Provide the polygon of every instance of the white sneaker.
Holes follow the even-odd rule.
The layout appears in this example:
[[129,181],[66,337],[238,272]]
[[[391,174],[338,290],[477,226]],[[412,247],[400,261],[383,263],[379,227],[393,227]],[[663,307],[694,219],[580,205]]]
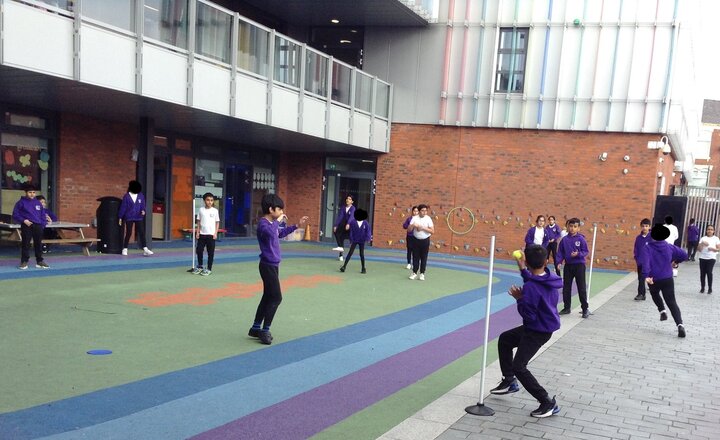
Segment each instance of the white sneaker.
[[406,269],[411,270],[412,270],[412,264],[407,264]]
[[127,248],[123,248],[121,253],[122,255],[127,256],[128,254],[128,250]]
[[146,247],[144,248],[143,249],[143,255],[145,256],[149,256],[154,254],[154,252],[153,252]]
[[423,273],[422,273],[420,274],[419,275],[419,280],[421,281],[425,281],[425,277]]
[[338,260],[341,262],[345,261],[344,260],[344,258],[342,255],[338,257]]
[[196,275],[200,275],[203,271],[204,270],[200,267],[196,268],[192,271],[192,274]]
[[410,280],[414,280],[418,278],[417,277],[418,275],[416,273],[412,273],[409,277]]
[[332,251],[341,252],[345,249],[342,247],[336,247],[332,249]]

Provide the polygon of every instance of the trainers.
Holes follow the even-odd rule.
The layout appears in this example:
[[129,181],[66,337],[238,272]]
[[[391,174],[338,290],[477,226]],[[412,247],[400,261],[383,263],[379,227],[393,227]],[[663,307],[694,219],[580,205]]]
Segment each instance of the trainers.
[[18,267],[18,269],[23,270],[27,269],[28,267],[28,263],[26,262],[21,263]]
[[424,273],[420,273],[418,279],[421,281],[425,281],[425,277]]
[[639,294],[634,297],[635,302],[636,301],[645,300],[645,295]]
[[683,338],[687,337],[686,336],[686,333],[683,325],[679,323],[678,328],[678,337]]
[[196,267],[192,272],[192,274],[197,275],[201,274],[203,270],[203,268],[201,267]]
[[582,311],[582,318],[588,318],[590,314],[588,309]]
[[555,395],[550,402],[544,403],[539,406],[536,410],[531,412],[531,416],[538,418],[542,418],[549,417],[558,413],[560,409],[556,404]]
[[128,254],[128,250],[127,248],[123,248],[121,253],[123,256],[127,256]]
[[665,321],[669,318],[667,318],[667,314],[664,310],[660,312],[660,321]]
[[343,262],[344,260],[344,258],[341,254],[338,258],[338,261]]
[[259,334],[259,338],[261,343],[265,345],[270,345],[272,342],[273,338],[270,331],[268,330],[261,330]]
[[153,252],[146,247],[146,248],[143,249],[143,255],[145,256],[149,256],[154,254],[154,252]]
[[362,268],[361,270],[361,274],[365,274],[367,273],[365,268]]
[[501,382],[498,385],[498,386],[490,390],[490,394],[503,395],[517,392],[520,388],[515,378],[509,379],[503,378]]
[[705,291],[704,287],[701,287],[700,291],[698,292],[701,293],[705,293]]
[[248,336],[258,338],[260,337],[261,329],[251,327],[248,332]]
[[47,269],[49,268],[49,265],[43,261],[39,261],[41,262],[36,263],[36,268]]
[[411,270],[412,270],[412,264],[407,264],[406,269]]
[[200,274],[202,276],[207,276],[211,275],[212,272],[210,270],[204,269],[206,270],[202,270]]
[[412,273],[409,277],[410,280],[414,280],[417,279],[418,275],[416,273]]
[[564,308],[558,313],[561,315],[565,315],[570,314],[570,309],[568,308]]
[[341,252],[345,249],[342,247],[338,247],[340,246],[336,247],[332,249],[334,251]]
[[341,266],[339,270],[341,271],[339,272],[345,272],[345,268],[346,270],[345,266]]

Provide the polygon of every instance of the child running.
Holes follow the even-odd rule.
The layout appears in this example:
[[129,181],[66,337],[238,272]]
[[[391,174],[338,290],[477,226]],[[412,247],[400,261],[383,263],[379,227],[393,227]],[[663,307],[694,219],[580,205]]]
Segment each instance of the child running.
[[[517,300],[517,309],[523,320],[523,325],[501,333],[498,342],[498,355],[503,378],[499,385],[489,392],[498,395],[513,393],[519,390],[516,378],[541,405],[531,413],[531,417],[544,418],[557,414],[559,410],[554,395],[552,399],[527,368],[529,361],[551,337],[553,332],[560,328],[560,319],[557,309],[559,298],[559,290],[562,286],[562,280],[547,269],[547,250],[540,245],[531,244],[527,246],[523,257],[517,260],[524,284],[522,288],[512,285],[508,293]],[[514,358],[512,351],[517,348]]]
[[302,216],[299,225],[289,225],[281,230],[278,229],[278,220],[284,213],[284,201],[275,194],[265,194],[261,202],[261,207],[264,215],[259,220],[257,230],[257,238],[261,252],[259,266],[259,272],[263,282],[263,294],[257,309],[254,322],[248,333],[249,336],[258,338],[262,344],[270,345],[273,339],[270,329],[274,316],[282,300],[281,286],[279,279],[279,265],[281,261],[281,255],[279,239],[288,235],[300,227],[304,227],[308,217]]

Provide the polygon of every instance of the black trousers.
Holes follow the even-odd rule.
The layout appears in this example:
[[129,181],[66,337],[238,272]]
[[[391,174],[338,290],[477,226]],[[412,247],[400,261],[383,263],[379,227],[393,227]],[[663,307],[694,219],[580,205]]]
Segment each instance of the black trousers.
[[695,258],[696,253],[698,245],[697,241],[693,242],[689,242],[687,243],[688,255],[688,259],[690,260],[694,260]]
[[203,267],[203,255],[205,247],[207,246],[208,260],[207,269],[212,271],[213,259],[214,261],[215,241],[212,235],[205,235],[201,234],[197,241],[196,253],[198,262],[198,267]]
[[406,254],[407,264],[411,264],[412,262],[412,252],[414,236],[412,235],[407,235],[406,240],[406,249],[407,253]]
[[716,261],[715,259],[706,259],[700,258],[699,260],[701,289],[705,290],[705,280],[707,277],[707,282],[708,290],[712,291],[713,276],[712,272]]
[[42,246],[42,240],[44,227],[40,224],[33,223],[29,226],[22,222],[21,227],[21,263],[28,263],[30,256],[30,243],[33,242],[35,257],[37,263],[43,261]]
[[637,265],[638,281],[638,286],[637,291],[639,296],[640,295],[645,296],[646,294],[646,284],[645,277],[643,277],[642,272],[642,267],[641,265]]
[[413,260],[413,273],[425,273],[426,269],[428,254],[429,254],[430,238],[422,239],[418,239],[414,237],[413,240],[413,250],[412,254]]
[[[547,403],[551,401],[546,390],[540,385],[532,374],[526,367],[531,359],[538,351],[551,337],[553,333],[544,333],[528,330],[522,325],[513,329],[505,331],[499,336],[498,343],[498,355],[502,374],[504,378],[516,377],[526,390],[541,403]],[[514,358],[513,356],[513,348],[517,348]]]
[[555,269],[555,271],[558,276],[560,276],[560,271],[558,267],[558,264],[556,260],[557,250],[557,242],[555,241],[553,242],[549,242],[548,245],[547,249],[548,253],[548,260],[549,262],[551,255],[552,257],[553,262]]
[[[344,247],[344,241],[349,238],[349,232],[345,228],[347,223],[343,222],[337,226],[334,234],[336,241],[338,247]],[[343,255],[343,252],[340,252],[340,255]]]
[[364,253],[365,243],[356,243],[352,242],[343,266],[346,267],[352,256],[354,252],[355,248],[359,246],[359,253],[361,261],[361,268],[365,270],[365,257]]
[[123,248],[127,248],[132,235],[133,225],[135,226],[135,236],[140,248],[144,248],[148,245],[146,244],[145,229],[145,224],[144,219],[140,221],[124,221],[125,227],[125,235],[123,244]]
[[[654,283],[649,286],[650,293],[655,304],[660,312],[665,310],[665,304],[663,304],[663,298],[667,305],[676,324],[682,324],[681,312],[677,304],[674,291],[674,282],[672,277],[661,280],[654,280]],[[661,297],[660,293],[662,293],[662,299]]]
[[563,268],[563,300],[565,309],[571,309],[571,292],[573,279],[575,279],[577,287],[579,300],[580,300],[582,309],[584,311],[588,309],[587,292],[585,276],[585,264],[566,264]]
[[272,322],[276,312],[282,300],[281,286],[279,280],[279,267],[263,263],[259,263],[259,272],[263,282],[263,294],[257,309],[254,322],[262,325],[263,328],[269,328]]

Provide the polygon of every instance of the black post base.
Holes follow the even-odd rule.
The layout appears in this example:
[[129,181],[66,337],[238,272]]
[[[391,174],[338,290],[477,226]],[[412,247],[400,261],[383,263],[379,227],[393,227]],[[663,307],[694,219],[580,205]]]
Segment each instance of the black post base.
[[484,404],[478,403],[478,404],[471,406],[466,407],[465,410],[468,414],[479,416],[493,416],[495,413],[495,411],[489,407],[485,406]]

